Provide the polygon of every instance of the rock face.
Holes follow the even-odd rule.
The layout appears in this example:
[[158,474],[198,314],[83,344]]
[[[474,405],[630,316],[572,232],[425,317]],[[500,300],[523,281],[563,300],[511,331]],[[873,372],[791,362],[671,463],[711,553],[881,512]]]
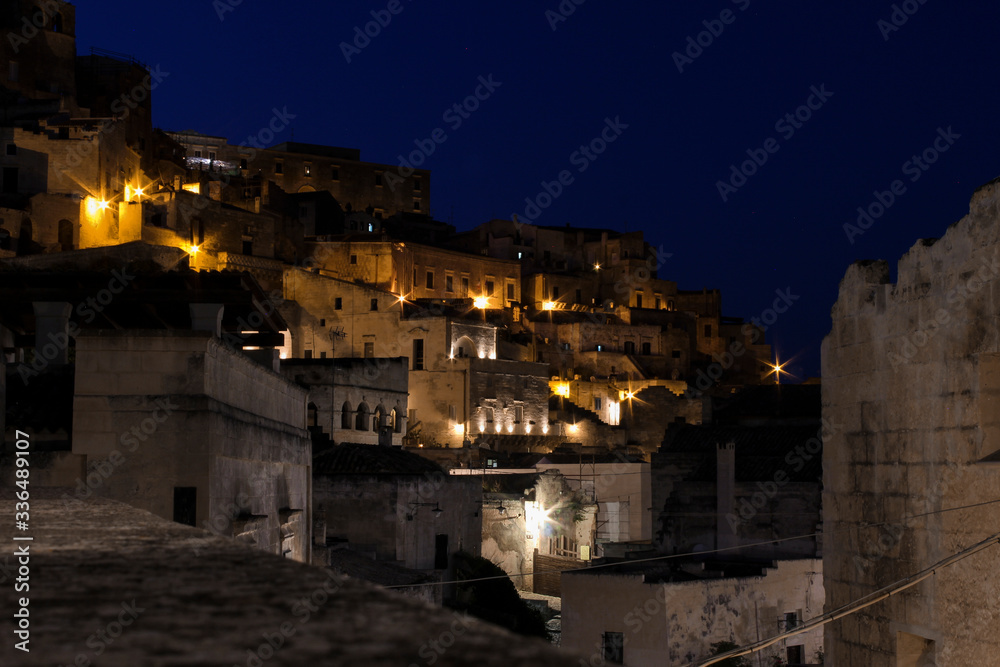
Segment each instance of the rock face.
[[[919,240],[899,262],[897,283],[890,283],[887,262],[859,262],[848,268],[832,313],[832,330],[823,343],[823,413],[830,436],[824,443],[824,570],[828,611],[917,572],[995,533],[1000,527],[1000,342],[1000,187],[996,181],[980,188],[972,198],[969,215],[951,226],[941,240]],[[826,664],[865,667],[1000,664],[1000,577],[995,572],[1000,546],[994,546],[936,572],[933,577],[902,593],[826,626]],[[994,504],[946,512],[942,510],[989,502]]]
[[[522,639],[486,624],[394,594],[384,589],[334,574],[327,570],[292,562],[110,500],[93,499],[82,502],[63,502],[71,490],[34,488],[31,492],[29,532],[13,531],[14,497],[11,489],[0,490],[0,510],[5,518],[0,538],[6,545],[30,545],[30,591],[15,593],[13,581],[19,568],[10,546],[0,558],[0,606],[5,612],[1,621],[0,665],[94,665],[163,667],[185,665],[343,665],[372,667],[481,665],[567,667],[578,665],[578,659],[560,653],[541,640]],[[30,654],[15,649],[14,614],[21,596],[29,597]],[[12,542],[14,532],[35,538],[30,542]]]

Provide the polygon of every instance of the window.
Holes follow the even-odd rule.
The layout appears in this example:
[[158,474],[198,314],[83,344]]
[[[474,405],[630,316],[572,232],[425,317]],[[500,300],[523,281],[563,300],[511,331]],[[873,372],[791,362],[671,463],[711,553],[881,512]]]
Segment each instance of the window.
[[676,349],[672,351],[672,358],[676,359],[680,359],[681,357],[681,351]]
[[515,283],[508,283],[507,288],[507,300],[515,300]]
[[602,410],[602,398],[600,397],[595,397],[594,400],[594,411],[599,412]]
[[335,180],[339,180],[339,169],[336,165],[331,168],[331,179],[337,181]]
[[558,299],[560,294],[560,291],[559,286],[553,286],[552,291],[552,300],[554,301]]
[[63,30],[63,19],[61,14],[57,12],[54,15],[52,23],[51,30],[56,33],[61,33]]
[[194,157],[197,158],[201,158],[202,156],[202,151],[200,150],[195,150],[194,153]]
[[312,350],[304,350],[304,358],[307,359],[312,359]]
[[462,277],[462,296],[467,296],[469,292],[469,277]]
[[668,300],[668,304],[667,308],[672,311],[675,310],[675,302],[672,300]]
[[175,522],[191,526],[196,526],[197,496],[197,487],[174,487],[173,519]]
[[430,270],[426,272],[426,289],[434,289],[434,272]]
[[523,419],[523,413],[524,409],[523,406],[514,406],[514,423],[518,424],[522,423]]
[[342,407],[341,424],[341,429],[351,429],[351,418],[353,411],[349,403],[345,402]]
[[242,240],[242,254],[246,256],[253,256],[253,240]]
[[357,410],[355,420],[355,430],[364,431],[369,431],[369,410],[367,404],[361,403]]
[[377,187],[381,187],[383,183],[382,182],[382,174],[380,173],[376,173],[375,176],[375,184]]
[[321,318],[320,321],[320,325],[321,327],[325,327],[326,326],[326,322],[325,318]]
[[16,144],[6,144],[6,156],[17,156],[17,148]]
[[373,311],[378,311],[378,299],[373,297],[370,301],[370,310]]
[[662,299],[660,295],[658,295],[658,294],[654,296],[654,306],[657,310],[661,309],[661,303]]
[[602,636],[602,651],[604,660],[614,664],[623,664],[624,660],[624,635],[620,632],[605,632]]
[[804,645],[786,646],[786,662],[790,665],[800,665],[805,663]]
[[412,343],[413,347],[413,370],[424,370],[424,339],[414,339]]
[[650,355],[652,354],[651,349],[651,343],[649,342],[643,342],[642,345],[642,354],[645,355]]
[[243,170],[247,170],[248,168],[248,160],[244,158],[240,160],[240,169]]
[[453,292],[453,275],[446,275],[446,283],[445,288],[446,292]]
[[486,295],[491,297],[494,296],[494,286],[495,286],[493,281],[487,280],[485,283],[485,291]]
[[18,62],[14,61],[10,61],[9,66],[9,74],[8,78],[10,82],[18,82],[19,78],[19,66]]
[[364,358],[374,358],[374,342],[364,342]]
[[342,298],[337,296],[334,300],[334,309],[337,310],[342,310]]
[[421,210],[421,204],[420,200],[414,200],[413,203],[413,208],[416,212]]
[[711,337],[712,335],[712,326],[711,324],[707,324],[705,325],[704,326],[704,337]]
[[322,359],[326,359],[327,357],[327,352],[323,351],[321,352],[320,353],[320,358]]
[[420,178],[415,176],[413,186],[413,191],[418,192],[422,191],[422,182]]
[[356,254],[352,254],[351,256],[350,254],[350,260],[349,260],[351,265],[355,265],[358,263]]
[[274,166],[274,170],[275,174],[283,174],[283,163],[280,161],[276,161]]
[[636,293],[636,308],[642,308],[643,306],[643,294],[641,293]]
[[624,346],[624,353],[631,355],[635,354],[636,345],[634,341],[625,341]]
[[310,163],[305,163],[304,168],[304,176],[307,177],[311,177],[312,175],[312,167]]
[[214,152],[209,152],[209,159],[214,161],[216,158],[216,153]]

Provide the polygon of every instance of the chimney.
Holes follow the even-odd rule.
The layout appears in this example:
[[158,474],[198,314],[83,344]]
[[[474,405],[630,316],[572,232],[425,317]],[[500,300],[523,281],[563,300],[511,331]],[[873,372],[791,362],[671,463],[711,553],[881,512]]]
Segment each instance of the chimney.
[[717,548],[721,549],[736,546],[739,540],[736,531],[737,523],[732,520],[735,516],[735,443],[731,441],[725,444],[717,444]]

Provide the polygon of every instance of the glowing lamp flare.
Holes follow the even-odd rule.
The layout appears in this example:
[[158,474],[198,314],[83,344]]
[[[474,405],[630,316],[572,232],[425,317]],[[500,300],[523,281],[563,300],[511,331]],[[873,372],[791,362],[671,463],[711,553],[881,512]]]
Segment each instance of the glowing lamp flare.
[[489,306],[489,301],[487,297],[481,296],[474,299],[474,306],[479,309],[485,309]]

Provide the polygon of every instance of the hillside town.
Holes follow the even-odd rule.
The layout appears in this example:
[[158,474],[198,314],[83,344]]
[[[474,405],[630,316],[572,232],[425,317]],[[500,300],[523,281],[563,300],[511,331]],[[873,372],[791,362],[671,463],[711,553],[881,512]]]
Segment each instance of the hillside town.
[[[996,182],[975,191],[969,218],[951,227],[942,241],[916,243],[891,284],[886,262],[853,265],[846,273],[824,347],[823,378],[788,385],[769,343],[768,328],[798,297],[781,289],[765,313],[728,313],[720,289],[669,275],[668,250],[597,219],[544,227],[515,216],[455,225],[432,216],[432,171],[362,160],[362,149],[269,140],[288,122],[279,107],[255,144],[152,123],[159,72],[130,56],[108,51],[77,52],[74,4],[16,0],[0,12],[4,32],[21,30],[21,17],[40,12],[45,21],[25,43],[5,41],[0,81],[0,294],[2,486],[17,490],[20,441],[29,442],[32,506],[81,527],[93,511],[120,516],[121,545],[134,530],[171,546],[223,608],[238,606],[224,573],[207,576],[220,554],[240,561],[261,590],[325,572],[371,588],[344,588],[341,611],[369,609],[374,599],[401,619],[461,611],[517,634],[477,626],[499,653],[520,642],[534,655],[514,664],[712,665],[712,657],[776,638],[753,656],[755,666],[972,664],[993,646],[997,594],[984,603],[974,567],[964,563],[907,592],[835,622],[814,622],[989,536],[997,524],[956,512],[894,528],[905,518],[993,500],[998,454],[989,413],[996,342],[969,324],[907,347],[910,324],[943,307],[994,321],[989,288],[956,305],[947,296],[954,282],[997,283]],[[43,646],[46,608],[63,604],[81,614],[104,614],[68,589],[31,608],[38,651],[67,665],[83,646]],[[425,648],[419,664],[493,664]],[[56,560],[77,558],[68,545],[36,539],[31,548]],[[115,657],[129,631],[101,664],[155,664],[135,651]],[[214,660],[234,662],[226,647],[243,641],[221,627]],[[492,577],[517,593],[507,607],[503,593],[466,583]],[[102,531],[51,538],[102,545]],[[274,665],[304,660],[271,644]],[[207,644],[219,620],[202,609]],[[340,639],[363,656],[364,634]],[[5,645],[4,664],[30,664]],[[399,649],[397,665],[413,663],[414,648]],[[182,632],[165,620],[154,633]],[[312,567],[300,574],[279,558]],[[31,586],[46,589],[45,569]]]

